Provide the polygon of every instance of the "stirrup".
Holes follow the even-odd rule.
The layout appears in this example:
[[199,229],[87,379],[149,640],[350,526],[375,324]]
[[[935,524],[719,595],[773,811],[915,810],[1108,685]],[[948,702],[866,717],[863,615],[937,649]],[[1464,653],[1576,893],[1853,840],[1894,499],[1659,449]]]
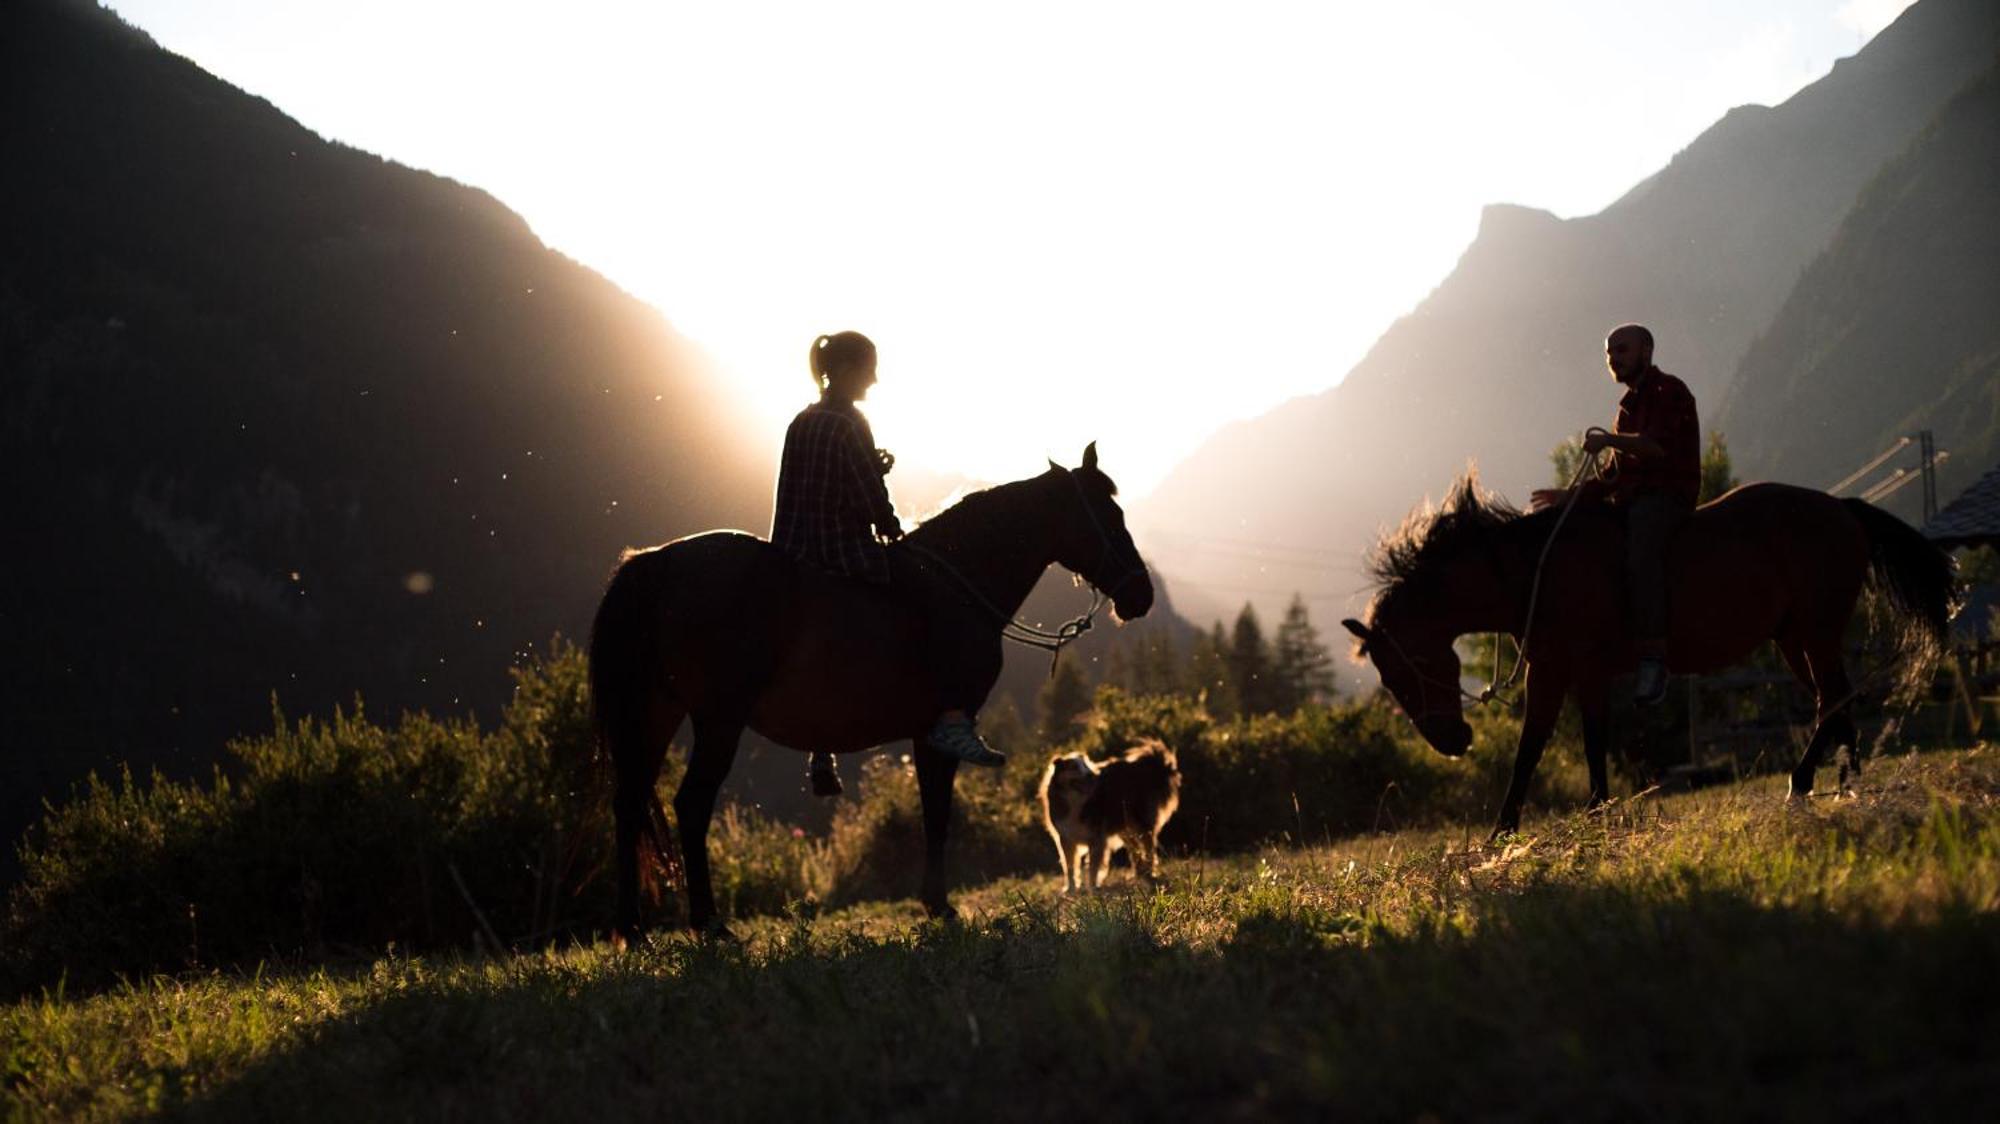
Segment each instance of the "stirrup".
[[948,721],[942,719],[934,725],[926,740],[933,748],[968,764],[991,767],[1003,766],[1007,757],[990,746],[981,738],[970,720]]

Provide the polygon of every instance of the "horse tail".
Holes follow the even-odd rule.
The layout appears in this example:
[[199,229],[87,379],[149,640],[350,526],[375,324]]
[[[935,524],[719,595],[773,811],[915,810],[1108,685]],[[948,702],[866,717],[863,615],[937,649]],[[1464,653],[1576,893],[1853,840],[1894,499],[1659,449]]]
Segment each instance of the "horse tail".
[[614,572],[593,618],[588,647],[590,712],[598,757],[615,763],[628,738],[636,737],[642,726],[641,670],[647,645],[642,634],[645,624],[632,552],[627,552]]
[[661,884],[677,884],[681,867],[655,787],[659,765],[648,747],[651,695],[659,686],[661,643],[655,593],[659,578],[656,553],[627,551],[607,586],[592,622],[588,651],[590,710],[597,760],[612,774],[613,814],[621,832],[635,830],[645,846],[638,849],[638,875],[650,896],[657,898]]
[[1863,527],[1870,553],[1868,588],[1886,602],[1894,622],[1893,643],[1904,667],[1903,684],[1906,689],[1921,686],[1949,646],[1949,623],[1958,605],[1959,591],[1951,558],[1941,549],[1897,517],[1857,498],[1847,498],[1841,502]]

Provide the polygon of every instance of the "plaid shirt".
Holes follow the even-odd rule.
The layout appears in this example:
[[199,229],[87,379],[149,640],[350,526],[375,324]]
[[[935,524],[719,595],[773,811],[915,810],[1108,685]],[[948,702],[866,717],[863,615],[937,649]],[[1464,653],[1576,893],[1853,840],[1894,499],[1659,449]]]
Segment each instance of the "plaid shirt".
[[1700,464],[1699,425],[1693,396],[1681,380],[1654,367],[1649,369],[1637,386],[1627,390],[1620,400],[1613,432],[1643,435],[1656,441],[1666,453],[1664,460],[1646,461],[1625,452],[1618,455],[1608,495],[1616,502],[1628,501],[1643,492],[1663,492],[1693,507],[1699,492]]
[[852,403],[826,397],[799,413],[788,427],[778,479],[771,541],[792,557],[839,575],[883,583],[889,580],[888,560],[883,547],[870,528],[900,527],[883,480],[884,473],[868,423]]

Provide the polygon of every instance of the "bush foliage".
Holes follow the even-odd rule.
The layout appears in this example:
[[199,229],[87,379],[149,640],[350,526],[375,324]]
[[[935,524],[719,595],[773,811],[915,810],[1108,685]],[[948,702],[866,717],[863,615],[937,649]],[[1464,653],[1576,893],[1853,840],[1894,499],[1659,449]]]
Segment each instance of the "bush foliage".
[[[609,821],[589,720],[583,656],[561,645],[517,671],[513,698],[495,728],[416,713],[378,724],[357,704],[326,719],[275,717],[271,733],[231,743],[228,764],[207,783],[94,777],[29,833],[19,852],[24,874],[6,903],[4,968],[20,987],[60,979],[88,987],[120,974],[454,946],[526,947],[589,931],[609,917]],[[1504,781],[1513,727],[1504,714],[1482,715],[1471,763],[1447,761],[1424,746],[1398,715],[1378,701],[1305,706],[1290,714],[1216,720],[1198,696],[1133,694],[1106,686],[1070,742],[1041,747],[1013,723],[1006,769],[960,771],[948,855],[954,883],[1057,869],[1034,796],[1042,767],[1054,752],[1112,756],[1144,736],[1158,738],[1177,751],[1184,776],[1181,810],[1166,832],[1168,854],[1304,842],[1451,819],[1483,820]],[[907,754],[877,754],[824,833],[811,833],[746,807],[723,807],[710,831],[715,890],[723,911],[741,916],[914,894],[922,870],[922,824],[913,768]],[[1559,742],[1541,771],[1542,799],[1579,797],[1573,748]],[[680,755],[671,754],[661,783],[664,797],[679,783]],[[672,894],[661,921],[674,922],[679,898]]]

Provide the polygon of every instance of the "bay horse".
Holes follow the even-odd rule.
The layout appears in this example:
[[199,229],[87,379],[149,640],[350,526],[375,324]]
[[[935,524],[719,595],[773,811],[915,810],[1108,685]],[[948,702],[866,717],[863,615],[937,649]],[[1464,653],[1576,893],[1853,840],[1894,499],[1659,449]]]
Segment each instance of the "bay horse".
[[[673,800],[692,928],[703,933],[717,925],[706,839],[716,799],[746,727],[790,748],[848,754],[906,738],[912,742],[926,841],[920,900],[933,917],[952,917],[942,859],[958,760],[930,747],[925,739],[940,710],[938,687],[926,657],[924,614],[905,592],[826,574],[795,562],[764,540],[736,531],[715,531],[624,554],[595,614],[589,648],[592,711],[601,749],[612,763],[616,888],[615,940],[639,934],[640,842],[650,835],[657,857],[664,814],[654,789],[670,742],[684,720],[692,719],[693,741],[685,773]],[[1037,476],[973,493],[920,525],[890,550],[915,550],[934,579],[958,584],[990,617],[990,667],[982,668],[982,701],[1001,672],[1001,633],[1050,563],[1060,563],[1099,590],[1123,621],[1148,612],[1155,592],[1092,443],[1074,471],[1054,464]]]
[[[1383,684],[1433,748],[1454,758],[1467,752],[1473,735],[1461,712],[1460,661],[1453,644],[1462,634],[1500,632],[1525,642],[1526,680],[1524,713],[1512,774],[1493,835],[1517,830],[1526,789],[1567,696],[1574,693],[1581,710],[1592,807],[1608,799],[1606,768],[1610,680],[1638,663],[1627,613],[1622,515],[1603,504],[1578,505],[1546,556],[1534,620],[1526,620],[1538,562],[1561,515],[1557,507],[1526,515],[1480,489],[1469,471],[1436,510],[1419,509],[1375,545],[1367,562],[1379,588],[1362,621],[1341,622],[1357,637],[1356,658],[1371,658]],[[1668,553],[1670,624],[1667,663],[1673,673],[1709,673],[1742,661],[1766,640],[1774,641],[1788,668],[1815,699],[1815,728],[1789,779],[1794,800],[1810,794],[1816,769],[1831,747],[1847,746],[1849,763],[1859,768],[1858,733],[1848,711],[1855,692],[1843,662],[1842,637],[1864,587],[1882,593],[1891,611],[1896,649],[1913,684],[1943,649],[1956,590],[1951,559],[1903,521],[1864,502],[1790,485],[1759,483],[1741,487],[1697,509],[1679,531]]]

